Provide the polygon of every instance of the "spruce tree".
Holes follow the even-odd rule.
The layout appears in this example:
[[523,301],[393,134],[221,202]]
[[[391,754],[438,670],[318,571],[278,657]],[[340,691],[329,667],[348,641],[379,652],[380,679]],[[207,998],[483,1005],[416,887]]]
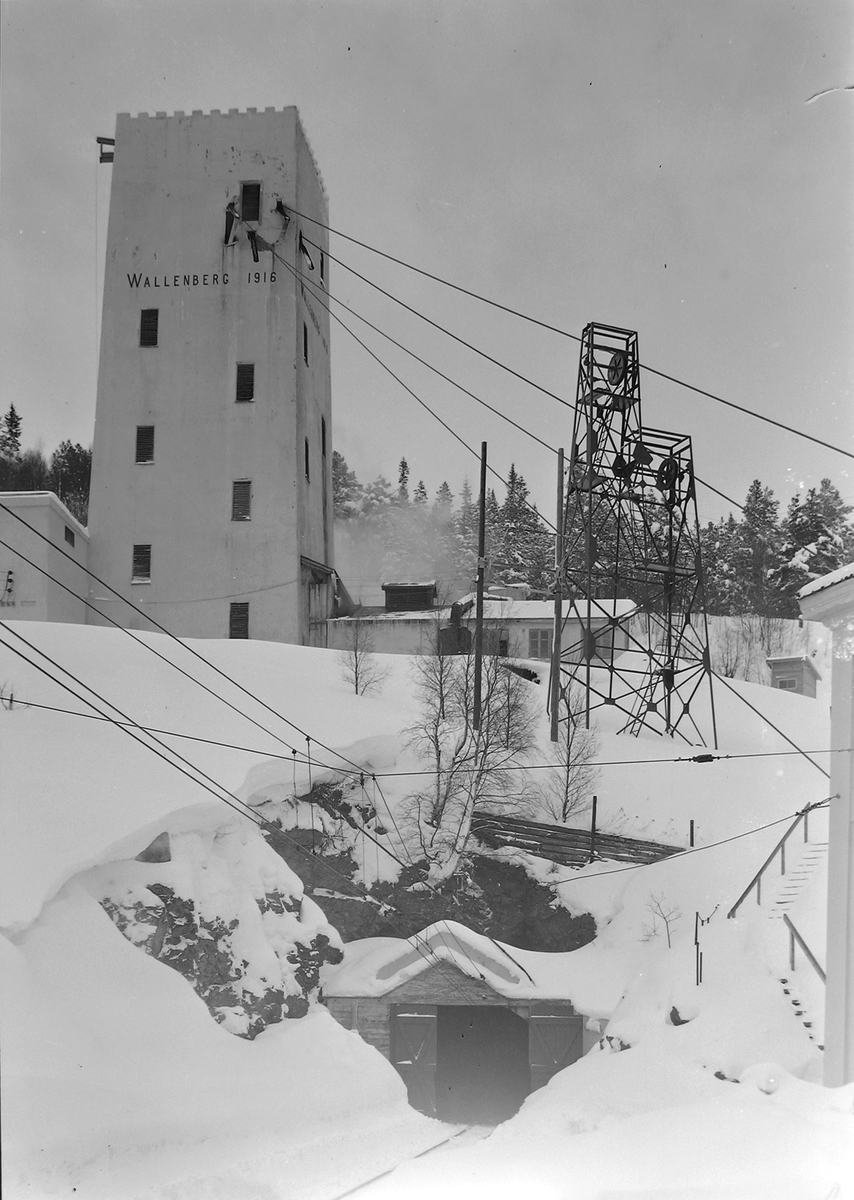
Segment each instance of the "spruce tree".
[[824,478],[818,489],[810,488],[803,500],[797,494],[790,502],[784,522],[779,566],[773,574],[774,582],[778,584],[781,595],[782,615],[793,617],[798,616],[797,592],[808,583],[844,565],[850,558],[854,536],[848,517],[852,510],[829,479]]
[[779,601],[770,579],[779,566],[779,536],[777,522],[778,501],[774,499],[772,489],[765,487],[758,479],[753,481],[748,489],[739,530],[739,546],[738,567],[742,573],[744,607],[742,611],[763,616],[775,615]]
[[21,420],[12,404],[0,423],[0,490],[14,490],[20,486],[16,480],[16,469],[20,455]]
[[12,460],[17,460],[21,452],[21,419],[15,408],[14,404],[11,404],[3,419],[2,429],[0,433],[0,456]]
[[70,511],[83,525],[87,524],[92,454],[91,448],[87,449],[78,443],[73,445],[69,440],[63,440],[53,454],[50,462],[49,485]]
[[501,547],[496,559],[496,571],[500,582],[529,584],[535,594],[546,595],[550,586],[550,568],[554,557],[553,540],[529,499],[529,490],[524,479],[512,463],[507,480],[507,492],[500,514]]
[[410,472],[406,458],[402,457],[399,464],[398,481],[398,502],[403,505],[409,504],[408,480]]
[[358,510],[358,504],[361,494],[361,487],[354,472],[350,470],[343,455],[335,449],[332,456],[333,513],[335,518],[340,520],[352,518]]
[[453,505],[453,495],[447,482],[444,480],[437,492],[435,500],[435,506],[439,514],[446,519],[450,516]]

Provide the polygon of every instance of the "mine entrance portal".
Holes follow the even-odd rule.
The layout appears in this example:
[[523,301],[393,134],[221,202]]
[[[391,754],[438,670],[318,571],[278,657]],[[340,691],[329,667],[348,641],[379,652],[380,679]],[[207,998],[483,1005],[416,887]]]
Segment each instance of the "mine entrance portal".
[[410,1104],[428,1115],[455,1122],[497,1124],[516,1113],[527,1095],[581,1055],[581,1018],[565,1015],[565,1006],[537,1005],[541,1012],[520,1015],[506,1005],[410,1005],[393,1006],[391,1024],[391,1060],[406,1083]]
[[436,1115],[446,1121],[494,1125],[506,1120],[517,1112],[530,1090],[531,1083],[528,1050],[528,1023],[506,1006],[438,1006],[437,1026]]

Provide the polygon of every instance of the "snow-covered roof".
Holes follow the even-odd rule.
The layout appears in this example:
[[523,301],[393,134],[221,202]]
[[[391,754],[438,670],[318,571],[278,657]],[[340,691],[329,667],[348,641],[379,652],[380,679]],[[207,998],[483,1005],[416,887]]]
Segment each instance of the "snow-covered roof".
[[71,513],[61,499],[54,493],[48,490],[29,490],[27,491],[0,491],[0,502],[7,507],[16,510],[26,508],[46,506],[51,507],[57,511],[65,522],[73,528],[75,532],[88,541],[89,535],[88,529]]
[[608,1016],[619,1001],[624,982],[622,956],[606,954],[592,944],[568,952],[556,953],[529,951],[501,944],[456,922],[442,920],[410,938],[365,938],[345,944],[342,964],[323,968],[322,982],[324,996],[382,997],[440,962],[449,963],[473,979],[486,982],[495,992],[508,998],[570,1000],[577,1011],[594,1016]]
[[804,664],[808,665],[818,680],[822,678],[821,674],[812,659],[809,655],[776,655],[766,657],[766,662],[768,665],[775,664]]
[[[552,621],[554,616],[554,602],[550,600],[502,600],[492,597],[484,596],[484,620],[507,623],[533,621]],[[445,622],[449,620],[450,608],[390,611],[378,606],[363,607],[351,616],[332,618],[335,622],[369,621],[436,621]],[[591,600],[591,620],[595,622],[607,620],[611,617],[624,618],[639,609],[635,601],[624,599],[606,598]],[[586,601],[574,602],[565,600],[563,604],[563,617],[577,620],[586,619]],[[465,615],[467,620],[474,621],[474,608]],[[464,596],[458,603],[464,605],[472,596]]]
[[[504,600],[494,597],[484,596],[484,619],[509,621],[520,620],[552,620],[554,615],[554,600]],[[605,598],[590,600],[591,619],[595,620],[613,617],[625,617],[637,609],[637,603],[628,599]],[[563,600],[563,616],[578,619],[586,618],[586,601],[574,601]],[[473,595],[461,597],[460,604],[464,604],[470,599],[474,599]]]
[[439,618],[443,618],[443,610],[435,608],[429,609],[390,611],[383,606],[360,606],[357,612],[346,616],[329,618],[330,623],[341,624],[361,621],[382,622],[434,622]]
[[797,594],[800,599],[824,590],[846,580],[854,577],[854,561],[806,584]]

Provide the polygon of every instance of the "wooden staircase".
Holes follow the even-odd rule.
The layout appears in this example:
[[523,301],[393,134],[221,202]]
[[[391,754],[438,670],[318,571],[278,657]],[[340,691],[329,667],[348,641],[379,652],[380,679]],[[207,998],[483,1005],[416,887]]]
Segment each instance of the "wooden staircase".
[[770,899],[769,910],[771,914],[780,915],[792,908],[809,880],[827,859],[828,842],[806,842],[800,847],[795,860],[781,877]]

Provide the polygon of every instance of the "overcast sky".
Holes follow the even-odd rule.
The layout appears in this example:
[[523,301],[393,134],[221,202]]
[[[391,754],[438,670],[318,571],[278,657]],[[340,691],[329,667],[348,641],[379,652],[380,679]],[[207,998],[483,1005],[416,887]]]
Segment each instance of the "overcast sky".
[[[297,105],[328,189],[332,227],[576,336],[591,319],[638,330],[642,362],[854,451],[852,301],[852,91],[821,91],[853,84],[851,4],[772,0],[618,0],[242,0],[13,0],[2,7],[2,408],[13,400],[23,419],[24,443],[51,451],[63,436],[89,445],[93,431],[103,265],[111,167],[97,165],[96,135],[113,136],[115,114]],[[333,327],[333,441],[364,482],[381,472],[394,481],[402,454],[433,495],[444,478],[454,491],[477,476],[477,462],[339,327]],[[738,501],[756,476],[783,501],[828,475],[854,504],[853,462],[647,374],[642,377],[644,423],[692,435],[697,474]],[[549,391],[572,400],[578,364],[578,342],[497,312],[333,237],[332,254]],[[571,411],[440,335],[333,264],[331,293],[551,445],[570,445]],[[486,439],[491,462],[503,476],[514,460],[547,516],[554,510],[554,456],[342,314],[381,357],[475,449]],[[730,506],[701,488],[700,520],[714,519]]]

